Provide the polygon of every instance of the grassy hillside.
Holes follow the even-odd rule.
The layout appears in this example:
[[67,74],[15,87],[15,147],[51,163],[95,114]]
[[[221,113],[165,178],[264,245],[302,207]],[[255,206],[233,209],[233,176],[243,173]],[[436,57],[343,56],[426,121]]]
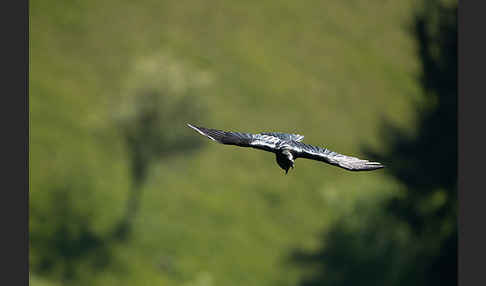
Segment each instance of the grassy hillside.
[[[294,132],[305,135],[305,143],[323,146],[341,153],[363,157],[363,146],[388,149],[380,137],[380,124],[386,120],[410,129],[415,121],[414,105],[424,101],[418,80],[420,65],[413,36],[410,32],[411,19],[418,5],[415,1],[110,1],[45,1],[30,1],[30,261],[33,285],[68,282],[83,285],[295,285],[304,271],[287,260],[293,249],[316,250],[322,233],[341,216],[354,209],[357,201],[369,201],[372,208],[383,198],[399,192],[401,186],[383,172],[351,173],[318,162],[299,160],[287,176],[277,167],[273,154],[219,145],[204,139],[185,126],[189,119],[202,126],[247,132],[273,131]],[[162,114],[175,114],[163,117],[160,131],[166,140],[176,140],[178,135],[196,140],[195,147],[171,156],[164,152],[151,164],[140,188],[140,208],[133,221],[133,232],[129,239],[108,243],[104,239],[122,216],[134,181],[130,151],[118,122],[130,117],[138,89],[153,88],[164,99]],[[187,118],[174,107],[185,98],[195,111]]]

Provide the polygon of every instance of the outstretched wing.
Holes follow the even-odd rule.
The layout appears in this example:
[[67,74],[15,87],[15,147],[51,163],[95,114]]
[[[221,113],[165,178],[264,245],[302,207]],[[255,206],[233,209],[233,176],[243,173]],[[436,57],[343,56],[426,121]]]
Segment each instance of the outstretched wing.
[[295,134],[291,134],[276,132],[263,132],[259,134],[266,135],[274,136],[283,140],[290,141],[298,141],[298,142],[302,141],[304,137],[303,135]]
[[354,171],[366,171],[384,168],[383,164],[376,162],[372,162],[354,157],[343,155],[332,151],[328,149],[310,145],[299,142],[293,142],[289,147],[295,158],[303,158],[315,160],[320,161],[343,168],[347,170]]
[[195,130],[202,135],[207,137],[210,139],[223,144],[240,146],[241,147],[249,147],[267,151],[274,152],[278,150],[278,146],[283,141],[277,137],[268,135],[260,134],[255,134],[236,132],[219,130],[208,128],[194,126],[190,124],[186,124],[191,128]]

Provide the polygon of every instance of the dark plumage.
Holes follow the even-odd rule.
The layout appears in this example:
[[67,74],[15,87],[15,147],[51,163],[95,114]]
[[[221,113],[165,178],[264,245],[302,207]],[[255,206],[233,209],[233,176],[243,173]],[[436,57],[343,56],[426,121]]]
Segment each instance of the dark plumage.
[[351,171],[367,171],[379,169],[384,167],[381,163],[364,160],[340,154],[327,149],[306,144],[301,142],[304,136],[296,134],[290,134],[274,132],[264,132],[257,134],[244,133],[219,130],[195,126],[188,124],[187,125],[202,135],[222,144],[233,145],[244,147],[250,147],[275,153],[277,164],[287,173],[289,169],[294,167],[294,161],[298,158],[305,158],[324,162]]

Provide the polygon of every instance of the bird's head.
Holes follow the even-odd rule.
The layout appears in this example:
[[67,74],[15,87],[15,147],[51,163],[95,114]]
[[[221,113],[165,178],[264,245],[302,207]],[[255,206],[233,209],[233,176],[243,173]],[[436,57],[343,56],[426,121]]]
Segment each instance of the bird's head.
[[290,168],[292,168],[293,170],[294,166],[294,162],[291,161],[289,166],[285,168],[285,173],[287,174]]
[[276,160],[278,164],[285,172],[287,174],[289,169],[294,167],[294,163],[290,153],[289,155],[289,152],[277,152],[276,155]]

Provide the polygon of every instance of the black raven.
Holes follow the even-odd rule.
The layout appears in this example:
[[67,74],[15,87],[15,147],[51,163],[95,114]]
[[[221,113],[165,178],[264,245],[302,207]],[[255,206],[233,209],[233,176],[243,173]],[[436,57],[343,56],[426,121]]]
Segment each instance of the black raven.
[[275,153],[277,162],[287,175],[289,168],[294,168],[294,160],[298,158],[305,158],[320,161],[352,171],[366,171],[379,169],[384,167],[381,163],[364,160],[340,154],[327,149],[306,144],[301,142],[304,136],[296,134],[290,134],[275,132],[264,132],[257,134],[244,133],[219,130],[195,126],[190,124],[186,124],[191,128],[210,139],[223,144],[240,146],[241,147],[250,147]]

